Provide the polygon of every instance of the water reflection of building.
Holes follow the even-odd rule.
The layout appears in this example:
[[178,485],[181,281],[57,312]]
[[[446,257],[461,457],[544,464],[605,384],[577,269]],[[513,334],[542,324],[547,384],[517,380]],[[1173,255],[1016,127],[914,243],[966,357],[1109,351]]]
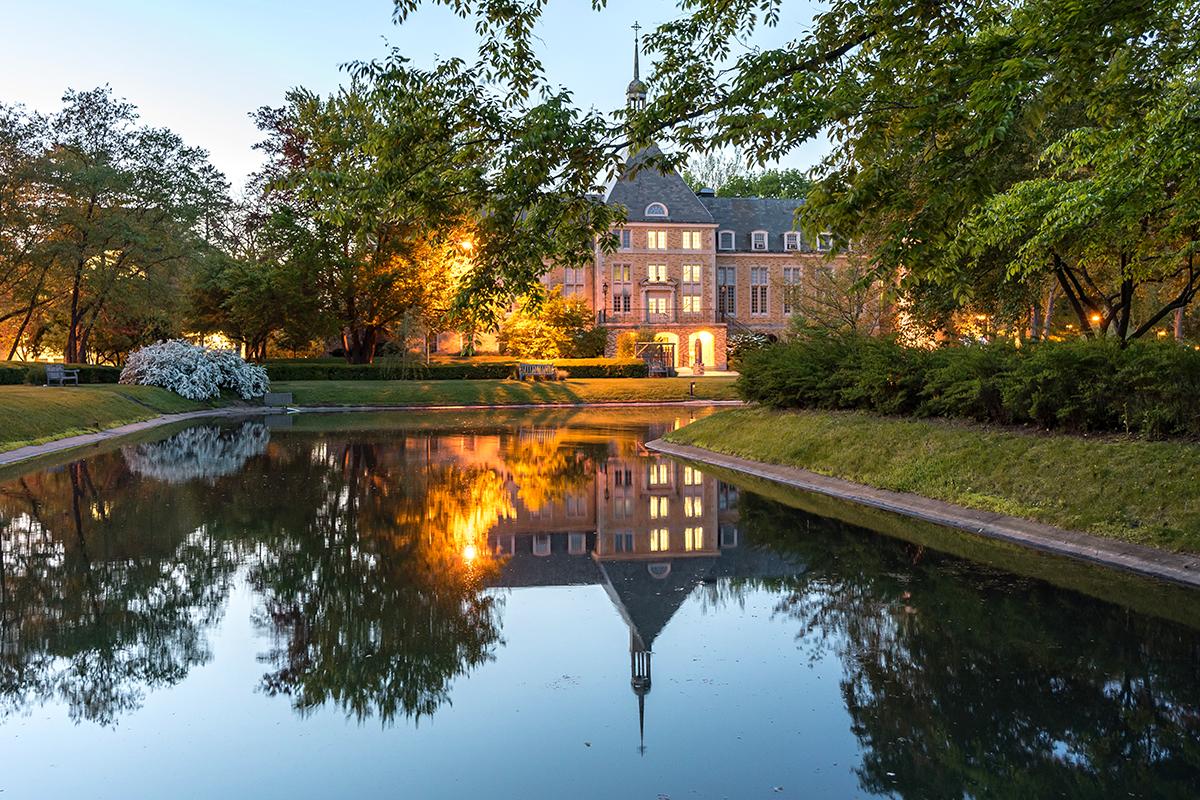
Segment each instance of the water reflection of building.
[[[651,455],[641,446],[623,448],[614,443],[607,458],[584,483],[565,489],[560,497],[534,509],[520,500],[518,487],[513,487],[514,516],[499,520],[487,536],[492,552],[508,557],[495,583],[503,587],[594,585],[603,587],[630,630],[630,687],[638,699],[639,732],[644,740],[645,703],[652,688],[652,655],[654,642],[696,587],[725,578],[751,578],[794,573],[796,568],[775,556],[739,547],[737,489],[686,465]],[[652,439],[666,430],[646,434]]]

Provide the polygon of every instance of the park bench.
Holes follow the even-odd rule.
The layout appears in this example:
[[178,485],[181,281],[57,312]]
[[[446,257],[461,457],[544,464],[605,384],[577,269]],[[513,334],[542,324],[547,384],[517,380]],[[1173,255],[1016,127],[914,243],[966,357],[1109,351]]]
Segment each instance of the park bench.
[[78,386],[80,370],[76,369],[72,370],[67,370],[60,364],[46,364],[45,368],[47,381],[45,385],[50,386],[56,383],[60,387],[65,386],[65,380],[71,380]]
[[542,377],[552,380],[557,380],[557,370],[554,364],[550,363],[538,363],[520,362],[518,365],[518,378],[523,381],[528,377],[534,379]]

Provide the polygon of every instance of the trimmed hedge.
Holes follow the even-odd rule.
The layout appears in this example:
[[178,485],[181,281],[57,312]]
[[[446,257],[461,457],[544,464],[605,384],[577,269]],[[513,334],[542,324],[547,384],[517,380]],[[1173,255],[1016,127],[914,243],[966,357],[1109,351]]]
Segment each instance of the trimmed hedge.
[[777,408],[856,409],[889,415],[962,418],[983,422],[1034,423],[1044,428],[1071,431],[1131,431],[1154,437],[1172,435],[1200,436],[1200,350],[1166,341],[1131,341],[1124,346],[1109,340],[1074,340],[1027,345],[1019,350],[1008,343],[945,347],[932,351],[902,346],[892,337],[867,337],[852,333],[815,334],[745,355],[736,387],[742,399]]
[[[93,365],[63,364],[64,368],[68,370],[79,370],[78,380],[79,384],[115,384],[119,382],[121,367]],[[45,365],[41,363],[32,363],[24,366],[23,382],[32,385],[45,385],[46,381]]]
[[590,359],[560,359],[553,362],[558,369],[565,370],[570,378],[643,378],[649,376],[649,369],[645,360],[632,358],[618,359],[594,358]]
[[26,374],[29,369],[27,364],[16,362],[0,362],[0,385],[15,385],[24,384],[26,380]]
[[[269,362],[265,365],[271,381],[300,381],[323,380],[353,381],[360,380],[399,380],[400,370],[399,365],[389,364],[355,365],[312,362]],[[434,363],[428,366],[409,365],[409,377],[416,380],[495,380],[515,377],[517,360],[503,362]],[[648,376],[648,367],[642,359],[562,359],[552,362],[572,378],[601,378],[644,377]]]

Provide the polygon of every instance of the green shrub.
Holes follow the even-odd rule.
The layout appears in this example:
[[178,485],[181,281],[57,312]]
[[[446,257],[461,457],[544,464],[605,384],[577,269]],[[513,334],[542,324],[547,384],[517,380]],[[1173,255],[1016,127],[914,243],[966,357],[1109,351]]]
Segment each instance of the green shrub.
[[[399,378],[399,366],[390,362],[385,362],[368,365],[353,365],[333,363],[289,363],[269,362],[265,365],[271,381],[300,381],[323,380],[349,381],[370,380],[393,380]],[[418,380],[464,380],[503,379],[513,376],[515,361],[491,362],[435,363],[428,366],[422,364],[410,365],[409,370],[411,377]]]
[[852,332],[807,330],[792,340],[745,354],[736,387],[743,400],[778,408],[857,409],[888,415],[937,416],[1009,423],[1033,422],[1044,428],[1069,431],[1127,431],[1153,436],[1179,435],[1200,436],[1200,351],[1170,341],[1134,341],[1123,347],[1112,340],[1047,342],[1018,349],[1007,343],[945,347],[932,352],[903,346],[891,337],[868,337]]
[[556,368],[566,371],[568,377],[580,379],[585,378],[635,378],[648,377],[648,365],[644,360],[631,358],[621,359],[612,359],[598,358],[584,359],[560,359],[553,361]]
[[1004,403],[1003,389],[1017,363],[1018,351],[1011,345],[1000,343],[984,347],[976,346],[964,347],[954,346],[942,347],[928,355],[924,385],[921,392],[924,400],[919,410],[920,415],[967,418],[982,422],[994,421],[1005,423],[1012,422],[1013,410]]
[[1032,421],[1045,428],[1078,431],[1117,430],[1119,421],[1119,401],[1122,391],[1116,381],[1122,350],[1118,343],[1108,340],[1093,341],[1077,339],[1061,342],[1050,342],[1028,348],[1008,375],[1003,391],[1004,404],[1010,409],[1015,420]]
[[[115,384],[119,382],[121,371],[120,367],[94,365],[64,364],[64,368],[68,370],[79,370],[78,380],[79,384]],[[25,368],[24,382],[31,385],[46,385],[45,365],[41,363],[32,363]]]
[[0,385],[16,385],[26,383],[26,376],[29,369],[28,365],[17,362],[0,362]]
[[[368,365],[348,365],[340,363],[303,363],[270,361],[265,365],[271,381],[302,381],[325,380],[349,381],[368,380],[394,380],[399,378],[399,366],[393,363],[385,362]],[[449,363],[418,364],[409,366],[409,376],[415,380],[495,380],[515,377],[517,360],[502,361]],[[557,368],[564,371],[572,378],[613,378],[646,377],[649,369],[642,359],[593,359],[558,359],[553,362]]]

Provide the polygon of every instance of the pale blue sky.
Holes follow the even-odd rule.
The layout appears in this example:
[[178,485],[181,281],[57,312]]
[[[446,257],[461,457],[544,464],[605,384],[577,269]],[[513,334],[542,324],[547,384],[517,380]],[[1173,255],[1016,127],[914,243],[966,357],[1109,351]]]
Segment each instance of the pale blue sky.
[[[345,79],[337,67],[344,62],[382,57],[393,44],[422,67],[430,65],[436,55],[474,59],[476,42],[472,26],[439,7],[424,7],[402,27],[391,23],[391,0],[287,0],[42,0],[0,0],[6,47],[0,49],[0,101],[43,111],[57,110],[66,87],[84,90],[109,83],[117,94],[138,107],[143,123],[171,128],[190,145],[204,147],[237,189],[261,161],[251,147],[260,137],[247,114],[262,105],[281,105],[286,89],[300,85],[327,95]],[[540,53],[549,79],[573,91],[580,105],[607,111],[621,106],[632,69],[632,23],[636,20],[647,29],[676,15],[674,3],[657,0],[612,0],[603,12],[593,12],[586,0],[552,1],[540,26]],[[802,35],[808,19],[787,21],[761,42],[768,45]],[[818,160],[827,146],[822,142],[808,146],[787,159],[785,165],[806,168]],[[804,0],[798,4],[811,18],[811,6]]]

